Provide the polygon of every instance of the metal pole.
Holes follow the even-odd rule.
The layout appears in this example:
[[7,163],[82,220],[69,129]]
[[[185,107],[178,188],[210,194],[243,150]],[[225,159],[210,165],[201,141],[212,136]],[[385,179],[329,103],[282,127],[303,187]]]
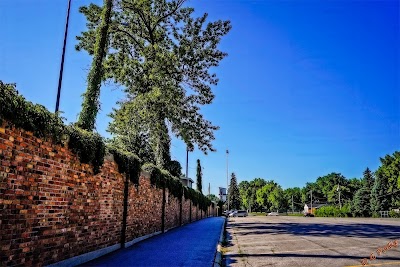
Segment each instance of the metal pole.
[[312,189],[311,191],[311,213],[313,213],[312,206],[312,201],[313,203],[312,196]]
[[186,153],[187,151],[186,160],[186,177],[188,180],[188,155],[189,151],[187,146]]
[[66,45],[68,33],[68,29],[70,12],[71,0],[69,0],[68,3],[67,16],[66,21],[64,38],[63,45],[62,56],[60,69],[59,76],[58,88],[57,95],[56,103],[55,112],[58,112],[59,110],[59,106],[61,90],[62,80],[64,64],[64,60],[65,56]]
[[228,173],[228,158],[229,152],[230,151],[226,150],[226,160],[227,176],[227,210],[229,210],[229,200],[228,198],[229,196],[228,191],[229,193],[228,189],[229,187],[228,176],[229,176]]

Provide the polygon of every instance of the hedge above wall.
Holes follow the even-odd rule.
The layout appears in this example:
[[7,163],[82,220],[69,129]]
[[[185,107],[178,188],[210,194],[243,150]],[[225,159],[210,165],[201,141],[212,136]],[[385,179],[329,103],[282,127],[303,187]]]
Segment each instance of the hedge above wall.
[[164,187],[168,189],[170,193],[179,199],[183,196],[187,199],[190,199],[194,205],[198,205],[202,210],[206,211],[211,204],[211,200],[209,199],[201,193],[197,191],[182,184],[179,178],[172,176],[169,172],[165,170],[160,170],[157,166],[147,163],[142,166],[142,170],[148,172],[150,175],[150,182],[158,188],[162,188]]
[[[86,131],[74,125],[65,125],[62,117],[57,114],[49,112],[44,106],[32,103],[19,94],[14,84],[6,84],[0,81],[0,124],[5,120],[17,127],[32,132],[37,138],[51,138],[55,144],[64,145],[67,143],[72,152],[76,154],[82,163],[91,164],[95,174],[99,173],[102,165],[103,165],[106,148],[103,138],[97,133]],[[122,173],[130,172],[131,179],[138,182],[138,178],[134,173],[140,171],[140,161],[134,154],[121,152],[115,149],[108,150],[113,154]]]

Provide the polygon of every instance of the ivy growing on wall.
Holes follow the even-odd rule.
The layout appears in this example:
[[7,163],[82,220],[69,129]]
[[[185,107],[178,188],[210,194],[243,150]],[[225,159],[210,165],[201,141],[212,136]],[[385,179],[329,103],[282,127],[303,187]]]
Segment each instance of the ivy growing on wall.
[[193,205],[198,205],[200,209],[206,211],[209,206],[211,205],[211,201],[201,193],[191,188],[182,185],[181,181],[177,178],[171,175],[168,171],[162,170],[152,164],[147,163],[142,166],[142,170],[147,172],[150,174],[150,178],[151,184],[155,185],[158,188],[162,188],[165,186],[171,194],[179,199],[183,196],[187,199],[191,200],[193,203]]
[[114,159],[118,166],[118,169],[120,173],[124,173],[129,176],[130,181],[137,185],[139,184],[139,177],[141,169],[141,161],[135,154],[128,152],[122,151],[112,147],[108,147],[108,152],[114,156]]
[[98,133],[89,132],[80,128],[76,126],[67,126],[66,128],[69,136],[69,140],[68,145],[72,152],[78,155],[79,159],[83,163],[93,164],[93,169],[95,174],[99,173],[104,161],[105,149],[105,144],[102,137]]
[[31,132],[36,136],[40,138],[47,137],[51,137],[55,143],[60,143],[65,132],[65,127],[62,118],[57,115],[58,114],[51,113],[43,106],[27,101],[24,97],[20,95],[16,89],[15,84],[6,84],[0,81],[0,124],[4,119],[12,123],[17,127]]
[[[16,91],[15,84],[6,84],[0,81],[0,124],[4,119],[11,123],[16,127],[32,132],[36,137],[41,138],[49,137],[57,144],[61,144],[66,135],[69,137],[68,146],[79,158],[82,163],[92,164],[93,168],[95,174],[99,173],[102,165],[103,165],[106,148],[103,138],[99,134],[84,130],[74,125],[64,126],[63,119],[56,114],[50,112],[43,106],[28,101]],[[129,174],[131,181],[138,185],[140,169],[140,159],[132,153],[120,151],[114,148],[110,148],[108,152],[114,155],[115,160],[121,173]]]

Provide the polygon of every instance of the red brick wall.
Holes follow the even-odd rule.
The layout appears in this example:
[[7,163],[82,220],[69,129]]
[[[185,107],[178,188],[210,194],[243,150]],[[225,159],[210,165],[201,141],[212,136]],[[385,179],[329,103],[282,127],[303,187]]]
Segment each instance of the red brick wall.
[[162,205],[162,189],[156,189],[151,185],[149,177],[142,174],[139,179],[139,187],[131,183],[129,185],[128,206],[126,236],[126,242],[130,241],[138,237],[156,232],[161,231]]
[[190,200],[185,200],[187,199],[183,198],[184,199],[183,204],[182,211],[183,209],[182,219],[182,223],[185,224],[190,223]]
[[166,193],[166,197],[165,216],[165,229],[167,230],[177,226],[179,226],[180,208],[180,203],[178,199],[176,198],[171,194],[170,194],[167,189]]
[[76,156],[68,150],[34,137],[31,133],[16,129],[5,128],[4,124],[0,129],[0,174],[1,242],[1,256],[0,261],[8,265],[30,264],[41,265],[51,263],[119,243],[120,236],[123,206],[123,176],[118,173],[116,163],[106,161],[100,174],[93,176],[91,167],[86,164],[80,164]]
[[[124,176],[118,172],[118,167],[112,159],[106,159],[100,174],[93,175],[92,167],[86,164],[81,164],[77,156],[65,148],[35,137],[29,132],[11,127],[6,123],[0,126],[0,266],[31,265],[45,265],[120,243],[123,217],[124,193]],[[139,186],[129,183],[127,212],[126,243],[138,237],[156,232],[161,230],[162,202],[162,190],[154,188],[146,174],[141,174]],[[177,199],[168,193],[168,202],[165,206],[165,230],[179,225],[180,207]],[[183,206],[182,223],[189,223],[189,200],[185,200]],[[192,221],[196,220],[196,207],[192,207]]]

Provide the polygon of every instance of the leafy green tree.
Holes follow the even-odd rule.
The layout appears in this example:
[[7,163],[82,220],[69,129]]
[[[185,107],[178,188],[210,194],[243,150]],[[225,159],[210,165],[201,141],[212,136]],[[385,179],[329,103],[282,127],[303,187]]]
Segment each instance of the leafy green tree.
[[150,144],[150,137],[141,123],[135,120],[134,116],[131,116],[131,110],[125,108],[121,108],[118,119],[114,118],[113,113],[111,116],[113,120],[109,125],[108,132],[113,133],[114,137],[107,141],[109,144],[121,150],[131,152],[135,154],[145,163],[151,163],[155,164],[154,152],[152,147]]
[[367,168],[363,173],[362,186],[355,194],[352,202],[351,209],[353,216],[357,216],[366,217],[371,216],[371,190],[374,184],[374,178],[372,173],[368,167]]
[[[92,35],[96,34],[93,51],[94,56],[91,68],[88,77],[88,86],[86,91],[83,96],[84,98],[82,105],[82,109],[77,124],[81,128],[90,131],[94,130],[96,117],[100,107],[99,99],[101,83],[103,79],[103,61],[107,53],[108,37],[109,28],[111,23],[112,4],[113,0],[104,0],[104,6],[101,11],[101,15],[100,24],[97,29]],[[79,10],[83,12],[87,9],[83,7]],[[98,13],[100,13],[99,7],[96,7]]]
[[276,207],[279,200],[277,196],[277,192],[275,190],[274,194],[273,192],[278,186],[277,182],[272,181],[267,181],[265,185],[261,188],[256,191],[257,201],[261,206],[268,210],[272,210],[271,209]]
[[396,151],[391,155],[387,155],[383,158],[380,159],[381,165],[376,172],[376,175],[379,175],[387,179],[387,191],[389,202],[390,207],[400,207],[400,151]]
[[198,160],[197,158],[197,162],[196,177],[196,182],[197,190],[200,192],[202,192],[202,168],[200,162],[199,158]]
[[380,172],[376,172],[376,178],[371,193],[371,210],[374,215],[378,214],[379,211],[385,211],[389,209],[390,204],[388,194],[388,181],[387,177]]
[[256,178],[250,182],[246,181],[242,181],[239,185],[239,190],[242,202],[241,205],[242,206],[250,210],[251,211],[261,211],[262,207],[257,201],[257,196],[256,194],[257,190],[264,186],[266,183],[265,179],[260,178]]
[[365,171],[363,173],[363,178],[362,182],[363,186],[370,189],[371,190],[374,184],[374,178],[372,173],[370,169],[367,167]]
[[[295,211],[303,210],[304,205],[302,202],[302,197],[301,190],[299,187],[296,187],[292,188],[288,188],[284,190],[284,206],[283,208],[291,210],[293,209]],[[293,208],[292,205],[292,196],[293,198]]]
[[210,199],[210,200],[216,202],[217,204],[220,200],[217,196],[213,194],[210,194],[206,196]]
[[241,181],[238,186],[241,199],[242,202],[241,205],[242,206],[248,209],[250,209],[249,197],[248,195],[250,184],[248,181]]
[[179,178],[180,177],[181,177],[182,172],[182,168],[180,163],[178,161],[174,160],[172,160],[168,165],[168,170],[170,173],[172,175]]
[[232,173],[231,176],[230,185],[228,191],[228,196],[229,208],[232,209],[240,209],[241,201],[240,194],[239,190],[235,173]]
[[[363,187],[363,183],[361,179],[355,178],[353,178],[348,180],[348,184],[347,186],[349,189],[351,195],[354,196],[357,191]],[[372,188],[373,184],[370,186],[370,190]]]
[[[120,103],[120,108],[113,111],[114,123],[127,115],[123,111],[129,110],[134,121],[142,125],[144,133],[148,134],[156,165],[164,167],[168,161],[163,156],[170,141],[170,134],[183,139],[191,150],[196,144],[204,153],[215,150],[211,143],[214,138],[214,131],[218,129],[200,113],[201,106],[211,104],[214,98],[211,86],[217,85],[218,79],[215,73],[211,73],[210,69],[218,66],[220,62],[227,54],[218,49],[221,38],[228,33],[231,28],[230,22],[221,20],[207,23],[207,13],[200,17],[194,17],[194,9],[189,7],[183,7],[184,0],[145,0],[141,1],[131,0],[122,0],[113,15],[112,25],[109,37],[110,49],[105,59],[106,73],[105,78],[109,78],[125,88],[126,100]],[[78,37],[79,42],[78,49],[84,49],[90,53],[94,47],[93,37],[99,21],[99,9],[94,4],[82,10],[88,21],[88,30]],[[109,131],[114,134],[112,126]]]
[[370,202],[371,200],[370,198],[371,190],[365,186],[363,187],[357,191],[354,197],[351,209],[353,216],[357,216],[366,217],[371,216]]
[[268,200],[271,205],[271,209],[279,211],[280,209],[285,208],[286,204],[285,202],[284,193],[280,185],[277,185],[273,190],[268,196]]
[[375,173],[375,182],[371,194],[371,207],[372,211],[376,214],[379,210],[387,210],[400,206],[400,192],[399,188],[400,178],[400,152],[396,151],[391,155],[387,155],[383,158],[380,159],[381,165]]

